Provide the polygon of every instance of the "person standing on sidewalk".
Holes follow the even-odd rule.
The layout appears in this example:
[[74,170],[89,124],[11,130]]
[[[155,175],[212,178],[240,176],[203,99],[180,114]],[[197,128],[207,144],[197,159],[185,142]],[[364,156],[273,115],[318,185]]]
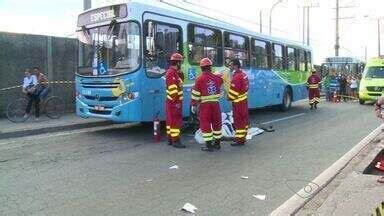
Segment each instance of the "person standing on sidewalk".
[[[383,119],[384,117],[382,111],[382,107],[384,104],[384,96],[382,96],[378,98],[374,105],[374,110],[377,117]],[[384,183],[384,176],[380,177],[377,181],[381,183]]]
[[36,121],[40,120],[39,119],[40,114],[39,103],[40,101],[37,92],[38,81],[35,75],[31,74],[31,71],[28,67],[25,71],[25,76],[23,80],[23,87],[22,91],[26,94],[28,98],[28,102],[25,113],[24,118],[27,118],[29,115],[32,107],[32,103],[36,104],[35,105],[35,111]]
[[249,87],[249,83],[247,75],[241,70],[241,63],[238,59],[234,59],[232,64],[233,76],[228,94],[228,98],[232,103],[233,115],[234,119],[235,137],[235,143],[230,144],[233,146],[241,146],[245,145],[247,132],[249,125],[249,117],[247,97]]
[[[199,106],[199,112],[200,128],[206,145],[201,148],[202,151],[206,151],[211,152],[215,149],[219,150],[221,148],[220,144],[220,140],[222,135],[222,126],[221,111],[220,107],[219,102],[221,87],[223,83],[223,79],[218,75],[213,74],[211,70],[212,65],[212,61],[208,58],[203,58],[200,62],[202,73],[196,80],[191,95],[191,112],[195,114],[197,111],[197,106]],[[214,145],[212,143],[214,139]]]
[[166,96],[167,94],[166,103],[166,127],[168,138],[168,144],[176,148],[185,148],[186,146],[181,143],[180,138],[180,131],[182,124],[182,111],[183,89],[183,78],[181,70],[181,63],[183,60],[183,56],[178,53],[174,53],[170,58],[170,66],[166,73]]

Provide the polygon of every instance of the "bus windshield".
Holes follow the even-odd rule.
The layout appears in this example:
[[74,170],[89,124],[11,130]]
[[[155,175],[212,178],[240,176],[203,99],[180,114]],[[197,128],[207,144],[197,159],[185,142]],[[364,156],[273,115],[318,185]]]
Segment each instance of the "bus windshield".
[[366,78],[384,78],[384,67],[368,67],[367,73],[366,74]]
[[118,23],[112,22],[110,23],[112,24],[88,29],[83,28],[82,30],[78,32],[78,36],[81,47],[79,62],[78,74],[83,75],[103,76],[104,75],[113,75],[132,72],[136,70],[140,65],[140,30],[139,25],[135,22]]

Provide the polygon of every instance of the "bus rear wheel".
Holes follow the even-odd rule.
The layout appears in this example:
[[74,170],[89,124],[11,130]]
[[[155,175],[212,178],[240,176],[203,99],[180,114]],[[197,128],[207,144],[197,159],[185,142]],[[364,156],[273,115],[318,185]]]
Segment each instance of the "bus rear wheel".
[[279,108],[280,108],[281,111],[286,111],[290,109],[292,102],[292,93],[290,89],[288,88],[286,88],[284,92],[283,97],[282,103]]

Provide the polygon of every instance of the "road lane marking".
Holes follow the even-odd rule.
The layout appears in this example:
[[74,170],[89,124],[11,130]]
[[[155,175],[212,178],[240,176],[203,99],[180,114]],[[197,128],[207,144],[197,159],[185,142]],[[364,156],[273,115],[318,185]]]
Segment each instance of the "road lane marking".
[[285,120],[294,118],[299,117],[305,115],[305,113],[301,113],[299,114],[298,114],[282,118],[269,121],[261,123],[262,124],[268,124],[277,122]]
[[[4,150],[3,148],[9,149],[9,148],[5,147],[15,143],[22,142],[19,145],[11,146],[11,148],[24,147],[37,144],[38,143],[33,143],[30,141],[35,141],[48,138],[60,137],[61,136],[75,135],[85,133],[89,133],[106,130],[111,129],[127,128],[138,124],[133,123],[131,124],[113,125],[103,126],[99,126],[91,128],[80,129],[72,130],[61,132],[57,132],[53,134],[42,134],[23,137],[17,138],[11,138],[9,139],[14,139],[4,142],[0,143],[0,150]],[[27,142],[22,143],[24,142],[23,141],[29,141]]]

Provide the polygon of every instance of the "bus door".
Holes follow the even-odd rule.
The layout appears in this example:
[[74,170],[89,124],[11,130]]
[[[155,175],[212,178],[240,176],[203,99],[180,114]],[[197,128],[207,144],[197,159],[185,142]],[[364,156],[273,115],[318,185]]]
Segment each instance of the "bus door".
[[178,20],[149,13],[145,13],[143,22],[144,42],[144,64],[146,76],[148,83],[143,85],[143,90],[149,100],[143,100],[143,110],[144,116],[152,117],[158,114],[161,119],[165,119],[165,100],[166,96],[165,89],[165,74],[169,64],[169,58],[174,52],[178,52],[182,53],[182,28],[176,24]]

